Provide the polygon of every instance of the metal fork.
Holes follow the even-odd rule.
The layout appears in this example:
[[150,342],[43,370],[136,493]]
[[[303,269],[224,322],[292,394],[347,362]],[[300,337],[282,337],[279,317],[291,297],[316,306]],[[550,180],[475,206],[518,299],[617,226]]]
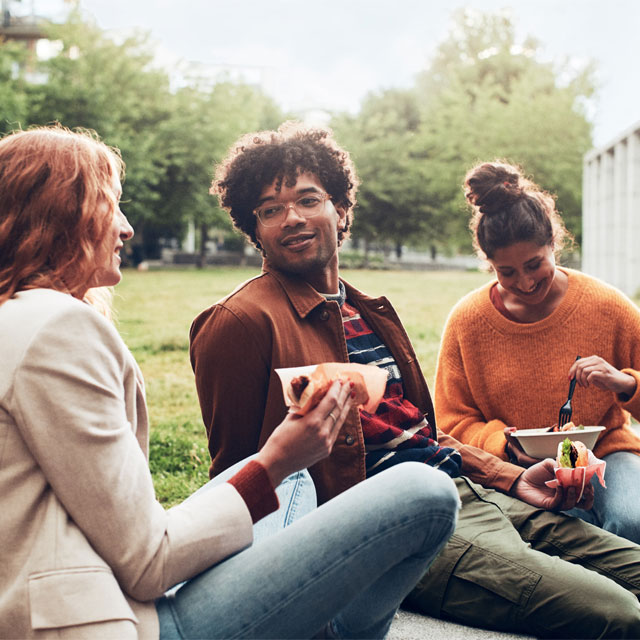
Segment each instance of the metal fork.
[[[568,398],[564,405],[561,408],[559,412],[558,424],[559,428],[565,425],[571,421],[572,414],[572,410],[571,401],[574,391],[576,383],[576,377],[574,376],[571,381],[569,389]],[[576,361],[580,359],[581,355],[577,355]]]

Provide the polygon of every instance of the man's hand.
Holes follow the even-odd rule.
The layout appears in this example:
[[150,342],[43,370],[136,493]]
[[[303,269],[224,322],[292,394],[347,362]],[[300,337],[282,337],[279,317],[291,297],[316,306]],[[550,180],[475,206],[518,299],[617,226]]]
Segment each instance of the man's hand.
[[509,494],[533,506],[555,511],[562,511],[576,507],[587,510],[592,507],[594,498],[593,486],[589,483],[585,485],[581,499],[577,501],[579,495],[575,487],[564,488],[560,486],[553,488],[546,486],[545,482],[555,478],[555,462],[549,458],[539,462],[525,470],[512,487]]

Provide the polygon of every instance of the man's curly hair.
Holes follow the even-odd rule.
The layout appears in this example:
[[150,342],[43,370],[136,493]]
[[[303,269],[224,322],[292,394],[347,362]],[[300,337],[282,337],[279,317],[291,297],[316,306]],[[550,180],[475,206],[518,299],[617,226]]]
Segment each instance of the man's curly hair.
[[228,211],[236,228],[243,232],[260,251],[264,252],[256,236],[257,220],[253,212],[265,187],[276,182],[276,190],[280,191],[283,183],[288,187],[293,187],[299,175],[308,172],[314,174],[329,194],[334,205],[344,208],[347,212],[344,229],[338,231],[339,245],[347,237],[352,221],[352,210],[356,202],[356,193],[359,182],[349,154],[338,146],[330,129],[308,127],[298,122],[289,121],[282,124],[277,131],[265,131],[247,134],[239,139],[222,162],[217,166],[210,193],[218,196],[222,207]]

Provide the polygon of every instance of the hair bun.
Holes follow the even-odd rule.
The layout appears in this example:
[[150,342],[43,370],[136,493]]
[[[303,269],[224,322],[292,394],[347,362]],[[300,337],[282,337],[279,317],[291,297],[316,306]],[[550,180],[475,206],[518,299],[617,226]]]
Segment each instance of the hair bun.
[[499,163],[484,163],[470,170],[465,179],[465,194],[468,201],[481,213],[485,215],[491,215],[503,210],[523,196],[523,190],[520,184],[521,174],[515,166]]

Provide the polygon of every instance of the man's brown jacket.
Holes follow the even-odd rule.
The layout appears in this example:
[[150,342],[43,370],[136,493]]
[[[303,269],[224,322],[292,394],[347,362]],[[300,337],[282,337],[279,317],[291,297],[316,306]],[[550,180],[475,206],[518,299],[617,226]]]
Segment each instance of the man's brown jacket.
[[[330,362],[349,362],[340,309],[335,301],[328,301],[303,280],[272,269],[266,262],[260,275],[242,284],[229,295],[201,313],[193,322],[190,333],[190,355],[212,460],[209,474],[213,477],[236,462],[256,452],[283,419],[286,412],[280,379],[273,369]],[[430,424],[436,424],[432,401],[411,343],[394,309],[385,297],[370,298],[344,281],[349,302],[358,309],[371,328],[392,352],[402,375],[406,397],[425,414]],[[331,455],[310,469],[318,494],[319,504],[326,501],[365,479],[365,449],[358,411],[354,408],[344,424]],[[464,474],[484,486],[507,492],[523,470],[477,448],[465,445],[439,431],[438,440],[442,446],[453,446],[462,453]]]

